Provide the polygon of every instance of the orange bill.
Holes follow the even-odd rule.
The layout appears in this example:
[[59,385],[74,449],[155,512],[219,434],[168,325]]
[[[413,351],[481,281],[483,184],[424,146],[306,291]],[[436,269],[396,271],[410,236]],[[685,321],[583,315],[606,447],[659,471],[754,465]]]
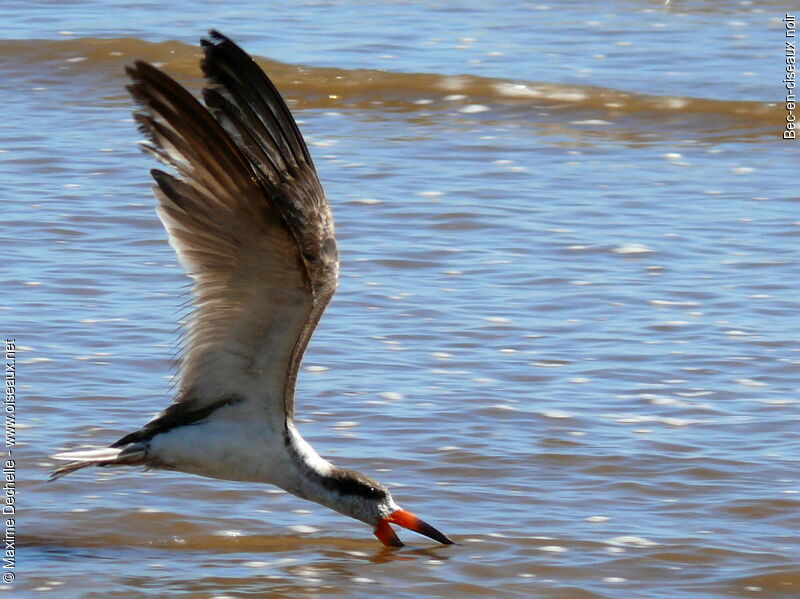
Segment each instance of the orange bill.
[[398,547],[402,547],[403,544],[391,527],[390,523],[396,524],[405,528],[426,536],[443,544],[454,544],[454,542],[445,535],[410,512],[401,509],[394,512],[385,518],[381,519],[374,532],[375,536],[386,546]]

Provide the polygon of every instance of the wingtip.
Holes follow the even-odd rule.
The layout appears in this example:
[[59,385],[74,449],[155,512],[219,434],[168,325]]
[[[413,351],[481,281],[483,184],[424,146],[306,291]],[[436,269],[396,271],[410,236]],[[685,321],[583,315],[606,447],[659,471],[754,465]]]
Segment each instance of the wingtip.
[[216,60],[217,58],[224,57],[228,60],[245,58],[251,61],[254,59],[236,43],[228,37],[216,30],[213,29],[208,32],[208,37],[200,40],[201,46],[204,52],[204,58],[201,62],[201,66],[205,67],[209,61]]
[[127,76],[133,79],[137,78],[138,67],[137,69],[136,63],[132,64],[124,65],[124,70]]
[[131,94],[131,87],[149,81],[156,80],[164,74],[158,68],[145,61],[137,59],[131,64],[125,66],[126,75],[134,82],[125,87]]
[[138,72],[144,70],[148,68],[155,68],[148,63],[140,59],[135,59],[132,64],[125,65],[125,70],[131,77]]
[[233,43],[229,38],[217,30],[215,29],[210,29],[208,32],[207,37],[200,40],[201,45],[204,46],[212,45],[215,46],[225,43]]

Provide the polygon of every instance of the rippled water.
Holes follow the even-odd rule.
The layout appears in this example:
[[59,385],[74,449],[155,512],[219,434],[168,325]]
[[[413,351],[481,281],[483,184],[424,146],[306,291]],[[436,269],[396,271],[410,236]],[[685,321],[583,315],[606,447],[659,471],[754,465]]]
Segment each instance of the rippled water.
[[[463,6],[448,4],[305,3],[265,8],[259,3],[164,4],[85,1],[0,9],[9,28],[0,44],[4,113],[0,130],[0,174],[5,188],[3,334],[17,339],[18,580],[0,588],[20,597],[342,597],[789,598],[800,594],[798,470],[800,431],[797,144],[781,140],[783,34],[782,3],[629,2]],[[459,541],[445,548],[404,533],[407,549],[384,551],[365,526],[271,488],[160,472],[88,471],[46,484],[51,452],[86,444],[106,444],[142,424],[169,400],[169,361],[186,282],[154,213],[147,172],[153,164],[139,153],[121,66],[138,57],[157,62],[182,81],[198,86],[196,38],[213,25],[252,50],[292,102],[333,206],[342,255],[341,285],[309,348],[298,388],[299,427],[321,454],[387,482],[397,500]]]

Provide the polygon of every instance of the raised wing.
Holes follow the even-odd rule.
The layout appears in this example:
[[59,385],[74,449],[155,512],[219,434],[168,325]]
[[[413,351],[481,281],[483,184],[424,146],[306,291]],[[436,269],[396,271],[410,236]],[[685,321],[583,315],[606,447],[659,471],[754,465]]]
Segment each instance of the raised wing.
[[133,82],[128,89],[141,107],[134,115],[149,142],[142,147],[174,170],[174,175],[153,169],[157,211],[183,267],[193,280],[194,309],[188,322],[180,364],[180,387],[175,402],[140,431],[118,441],[118,445],[150,437],[161,431],[204,418],[222,404],[240,401],[259,402],[272,427],[283,427],[293,416],[295,381],[304,350],[336,286],[338,258],[331,214],[305,143],[283,99],[267,76],[243,50],[214,30],[202,44],[205,55],[201,65],[209,84],[203,91],[206,107],[172,79],[148,63],[138,62],[127,70]]

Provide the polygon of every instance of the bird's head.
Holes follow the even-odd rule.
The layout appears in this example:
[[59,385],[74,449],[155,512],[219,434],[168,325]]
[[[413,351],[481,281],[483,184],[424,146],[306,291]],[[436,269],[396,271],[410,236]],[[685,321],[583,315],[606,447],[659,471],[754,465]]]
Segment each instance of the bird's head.
[[385,546],[402,547],[403,545],[391,525],[394,524],[426,536],[443,544],[453,544],[452,540],[435,528],[412,513],[400,508],[394,501],[388,489],[380,483],[360,473],[350,470],[337,469],[333,475],[327,478],[330,488],[338,497],[337,505],[332,507],[338,511],[374,527],[374,534]]

